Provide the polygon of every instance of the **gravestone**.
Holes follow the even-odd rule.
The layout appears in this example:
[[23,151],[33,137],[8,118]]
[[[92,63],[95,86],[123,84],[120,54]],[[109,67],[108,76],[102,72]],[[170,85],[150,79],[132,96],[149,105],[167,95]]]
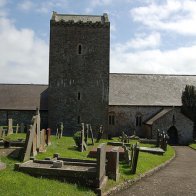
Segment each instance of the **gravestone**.
[[37,136],[36,148],[39,149],[40,147],[40,121],[41,121],[40,117],[39,108],[37,108],[36,111],[36,122],[37,120],[36,127],[36,138]]
[[46,150],[45,145],[46,147],[46,135],[45,137],[46,133],[46,130],[44,129],[42,129],[40,133],[40,139],[41,137],[40,142],[40,152],[45,152]]
[[51,138],[50,140],[51,133],[51,129],[49,128],[47,128],[46,133],[46,143],[48,146],[51,145]]
[[13,119],[8,119],[8,135],[13,134]]
[[17,124],[16,127],[16,132],[15,132],[17,135],[19,128],[19,124]]
[[59,140],[62,136],[63,134],[64,125],[63,127],[63,122],[61,122],[57,124],[56,136]]
[[130,151],[127,146],[123,146],[124,150],[124,157],[125,161],[129,166],[131,163],[131,156],[129,151]]
[[88,137],[89,129],[89,124],[86,124],[86,130],[84,130],[84,138],[85,136],[84,140],[87,145],[88,141]]
[[25,143],[24,147],[24,151],[22,157],[22,161],[27,161],[29,160],[31,155],[33,142],[35,134],[36,124],[36,122],[34,122],[30,129],[27,131]]
[[108,179],[112,179],[116,181],[118,180],[120,175],[119,170],[119,147],[115,147],[108,153],[107,158],[108,156],[107,161],[108,159],[107,166],[107,176],[110,178]]
[[81,138],[79,139],[81,139],[80,143],[81,143],[80,151],[82,152],[86,150],[87,150],[87,145],[85,141],[84,128],[84,123],[81,123],[81,129],[82,127],[81,132]]
[[103,129],[103,125],[101,125],[97,136],[97,141],[95,142],[99,142],[103,135],[104,130]]
[[21,123],[20,128],[20,132],[23,133],[24,133],[24,123]]
[[99,187],[100,183],[101,185],[103,181],[106,173],[105,167],[106,161],[106,144],[104,143],[102,144],[100,144],[97,149],[97,183],[98,183],[97,187]]
[[0,138],[2,138],[3,134],[3,129],[4,128],[0,127]]
[[36,156],[37,154],[37,138],[36,127],[35,125],[35,130],[32,131],[34,131],[34,135],[32,149],[32,156]]
[[92,127],[93,126],[89,125],[90,135],[92,143],[93,146],[94,144],[94,139],[93,134]]
[[136,144],[132,146],[133,154],[132,162],[131,169],[131,173],[134,174],[136,173],[137,165],[139,154],[139,146],[137,144],[136,142]]

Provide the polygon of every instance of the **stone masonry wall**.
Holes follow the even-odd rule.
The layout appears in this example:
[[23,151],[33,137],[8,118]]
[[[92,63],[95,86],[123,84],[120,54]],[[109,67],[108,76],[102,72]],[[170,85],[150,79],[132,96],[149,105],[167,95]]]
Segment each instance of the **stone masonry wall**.
[[[179,108],[175,108],[173,112],[173,110],[169,112],[165,115],[153,123],[152,130],[153,139],[154,138],[156,138],[156,131],[157,129],[161,129],[166,131],[169,130],[170,127],[175,126],[177,130],[178,134],[178,140],[179,144],[187,144],[192,141],[193,137],[193,127],[194,123],[188,118],[181,113],[181,109]],[[173,122],[173,121],[173,116],[174,114],[175,122]]]
[[129,135],[131,135],[135,132],[133,131],[136,130],[136,134],[140,136],[143,136],[144,134],[142,127],[144,126],[138,127],[136,125],[136,117],[137,115],[141,115],[142,120],[142,124],[144,122],[154,115],[162,109],[162,107],[150,106],[109,106],[109,114],[115,115],[115,125],[109,125],[109,133],[113,135],[121,135],[121,132],[124,131]]
[[[88,123],[92,125],[93,130],[96,130],[102,124],[107,131],[108,103],[109,79],[109,66],[110,34],[110,28],[109,24],[102,24],[92,25],[72,23],[68,24],[64,22],[56,22],[51,20],[50,33],[50,52],[49,75],[49,125],[52,129],[56,129],[57,123],[62,122],[64,123],[64,134],[71,134],[79,128],[81,122]],[[78,46],[81,45],[81,54],[78,54]]]
[[[17,111],[7,110],[2,111],[1,109],[0,114],[0,126],[7,126],[8,124],[8,119],[11,118],[13,119],[13,125],[16,126],[18,124],[24,123],[24,125],[30,125],[31,123],[32,117],[35,115],[36,111]],[[41,119],[41,128],[47,128],[48,112],[46,111],[40,111]]]

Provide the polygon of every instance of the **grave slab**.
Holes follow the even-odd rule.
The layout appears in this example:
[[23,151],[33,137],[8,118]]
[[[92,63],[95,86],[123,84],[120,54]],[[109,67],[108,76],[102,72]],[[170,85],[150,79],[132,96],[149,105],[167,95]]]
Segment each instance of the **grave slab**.
[[153,148],[145,147],[141,147],[138,149],[142,152],[145,152],[155,154],[162,155],[166,152],[162,149],[160,148]]

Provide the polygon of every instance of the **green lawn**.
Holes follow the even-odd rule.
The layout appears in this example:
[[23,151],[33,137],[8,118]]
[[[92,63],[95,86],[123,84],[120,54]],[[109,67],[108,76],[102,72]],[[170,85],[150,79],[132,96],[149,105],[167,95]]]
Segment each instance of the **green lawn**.
[[[19,195],[21,196],[28,195],[94,195],[93,191],[87,188],[81,187],[73,184],[63,183],[53,180],[41,179],[32,177],[28,175],[18,172],[13,171],[14,164],[18,161],[4,157],[0,157],[0,161],[7,163],[7,169],[0,172],[1,195]],[[106,189],[107,190],[113,186],[123,182],[129,179],[132,179],[157,166],[169,159],[174,155],[174,149],[169,146],[167,152],[162,156],[154,155],[146,153],[140,152],[139,157],[137,172],[134,176],[130,174],[130,168],[125,164],[121,162],[120,167],[121,176],[119,182],[117,183],[111,180],[108,181]],[[88,146],[88,151],[84,152],[80,152],[76,150],[74,142],[72,137],[64,137],[60,139],[56,139],[53,135],[51,138],[53,144],[47,148],[47,152],[38,154],[36,158],[38,159],[42,159],[46,157],[52,157],[54,153],[59,153],[63,157],[87,159],[87,155],[89,151],[93,146]],[[15,134],[9,137],[13,139],[24,138],[24,134]],[[100,143],[106,143],[108,140],[101,140]],[[98,146],[97,142],[95,145]],[[150,145],[144,145],[147,146],[152,146]],[[132,142],[135,143],[135,141]]]
[[191,147],[195,149],[196,151],[196,143],[193,143],[189,145]]

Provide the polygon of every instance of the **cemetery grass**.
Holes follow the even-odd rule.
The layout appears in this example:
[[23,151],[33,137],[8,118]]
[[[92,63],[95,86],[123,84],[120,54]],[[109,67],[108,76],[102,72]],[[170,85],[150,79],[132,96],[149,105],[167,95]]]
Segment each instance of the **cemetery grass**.
[[193,143],[189,145],[191,147],[196,150],[196,143]]
[[[0,171],[0,175],[1,191],[2,195],[95,195],[91,189],[83,187],[72,184],[59,182],[59,181],[44,179],[35,178],[23,173],[13,171],[14,163],[19,162],[16,160],[10,159],[6,157],[1,157],[1,161],[7,163],[7,170]],[[120,164],[120,178],[118,182],[112,181],[114,180],[109,180],[105,189],[106,191],[115,186],[121,183],[131,179],[135,178],[159,165],[168,160],[174,155],[174,149],[168,145],[168,151],[162,156],[149,154],[149,153],[140,152],[139,157],[137,171],[135,175],[131,175],[129,166],[122,162]],[[73,158],[86,159],[92,159],[87,157],[88,153],[94,146],[90,145],[87,151],[83,152],[79,152],[75,146],[74,141],[72,137],[63,137],[60,139],[56,139],[56,137],[52,135],[51,140],[52,144],[47,148],[47,152],[38,154],[35,159],[43,159],[47,157],[53,157],[53,153],[59,153],[61,157]],[[99,143],[95,143],[95,146],[97,146],[101,143],[106,143],[109,141],[102,139]],[[19,134],[14,136],[14,135],[10,136],[17,140],[17,137],[21,138]],[[147,144],[141,146],[153,146],[148,144]],[[133,140],[132,143],[136,143],[136,140]],[[87,142],[90,144],[90,140]]]

